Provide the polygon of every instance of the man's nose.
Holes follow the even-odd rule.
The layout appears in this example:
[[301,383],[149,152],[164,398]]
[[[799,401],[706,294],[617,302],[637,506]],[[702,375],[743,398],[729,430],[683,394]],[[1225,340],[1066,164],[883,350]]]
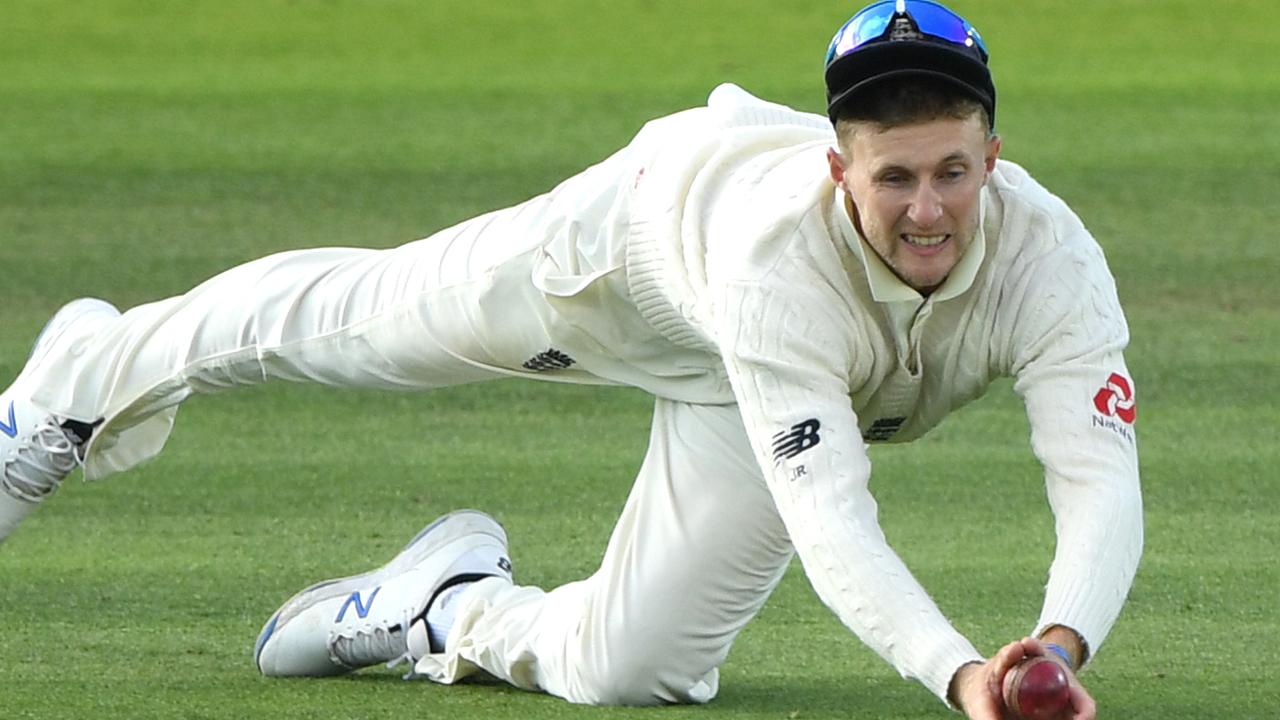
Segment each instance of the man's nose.
[[929,183],[921,183],[912,197],[908,212],[908,217],[916,228],[924,230],[932,228],[943,216],[942,199],[938,192]]

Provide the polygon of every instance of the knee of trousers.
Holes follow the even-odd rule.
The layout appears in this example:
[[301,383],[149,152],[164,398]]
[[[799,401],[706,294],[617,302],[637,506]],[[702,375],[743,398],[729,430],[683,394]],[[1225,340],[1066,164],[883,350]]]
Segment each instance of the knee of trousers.
[[611,652],[601,652],[598,648],[585,652],[573,673],[573,692],[584,702],[596,705],[625,705],[638,706],[668,704],[705,703],[714,697],[718,689],[718,671],[711,659],[696,657],[697,653],[686,654],[668,646],[644,648],[629,646],[618,647],[614,644]]

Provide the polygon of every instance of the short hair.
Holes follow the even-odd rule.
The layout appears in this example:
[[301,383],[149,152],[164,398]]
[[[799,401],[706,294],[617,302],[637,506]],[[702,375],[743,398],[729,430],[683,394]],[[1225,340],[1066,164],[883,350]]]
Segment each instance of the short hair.
[[923,75],[897,78],[875,83],[841,106],[835,125],[838,137],[844,138],[851,124],[868,122],[884,129],[948,118],[964,120],[978,113],[983,127],[990,127],[989,116],[985,108],[977,98],[948,81]]

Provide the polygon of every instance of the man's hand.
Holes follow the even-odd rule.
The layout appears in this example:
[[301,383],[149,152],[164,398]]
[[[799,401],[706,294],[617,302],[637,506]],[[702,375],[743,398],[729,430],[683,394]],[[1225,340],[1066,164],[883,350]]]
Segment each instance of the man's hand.
[[1070,686],[1070,707],[1062,720],[1096,720],[1096,708],[1093,700],[1064,661],[1054,653],[1048,651],[1040,641],[1030,637],[1007,644],[985,663],[972,663],[961,667],[953,677],[951,685],[953,702],[972,720],[1011,720],[1015,717],[1004,706],[1002,688],[1005,675],[1017,663],[1027,657],[1046,656],[1060,664],[1066,673]]

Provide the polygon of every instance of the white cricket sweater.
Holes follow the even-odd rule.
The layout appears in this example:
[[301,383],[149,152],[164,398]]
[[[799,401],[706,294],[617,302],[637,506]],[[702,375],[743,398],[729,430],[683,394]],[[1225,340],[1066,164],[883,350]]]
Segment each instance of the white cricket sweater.
[[[917,678],[942,699],[957,667],[983,656],[953,628],[884,539],[868,484],[871,470],[863,438],[898,442],[918,438],[952,410],[981,395],[997,376],[1012,376],[1028,410],[1032,448],[1043,465],[1058,541],[1037,631],[1056,622],[1078,630],[1093,653],[1111,629],[1132,583],[1142,548],[1141,500],[1132,413],[1133,391],[1122,355],[1129,334],[1102,251],[1072,211],[1016,165],[1001,160],[983,192],[981,232],[944,285],[926,299],[901,282],[860,239],[826,170],[825,150],[834,141],[827,119],[757,100],[733,86],[720,86],[706,108],[652,122],[635,144],[655,148],[637,176],[626,265],[632,298],[650,324],[680,348],[704,348],[721,358],[758,458],[806,572],[821,599],[864,641],[905,676]],[[805,444],[816,419],[818,443],[797,453]]]

